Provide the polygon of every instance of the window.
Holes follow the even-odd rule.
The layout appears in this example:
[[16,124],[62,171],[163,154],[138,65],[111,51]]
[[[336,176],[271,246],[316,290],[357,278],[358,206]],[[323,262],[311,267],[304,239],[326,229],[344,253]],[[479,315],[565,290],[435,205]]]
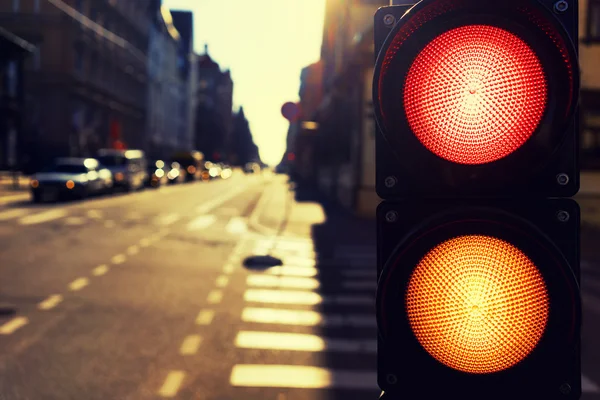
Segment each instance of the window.
[[589,0],[587,14],[586,38],[585,38],[587,42],[600,42],[600,0]]

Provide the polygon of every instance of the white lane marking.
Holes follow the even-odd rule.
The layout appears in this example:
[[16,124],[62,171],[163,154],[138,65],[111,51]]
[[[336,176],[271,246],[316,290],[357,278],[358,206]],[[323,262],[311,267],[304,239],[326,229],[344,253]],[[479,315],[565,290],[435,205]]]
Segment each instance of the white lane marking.
[[365,353],[374,354],[377,350],[377,340],[358,340],[336,339],[325,339],[320,336],[309,334],[271,332],[249,331],[239,331],[235,340],[235,345],[239,348],[243,348],[269,350],[288,350],[295,351],[326,352]]
[[64,220],[65,225],[75,226],[76,225],[81,225],[85,224],[85,219],[81,217],[69,217]]
[[16,317],[0,326],[0,334],[4,335],[8,335],[11,334],[28,323],[29,322],[28,318],[24,317]]
[[233,217],[226,226],[226,231],[231,234],[243,234],[247,232],[248,230],[247,224],[245,219],[241,217]]
[[144,238],[139,241],[139,245],[144,248],[144,247],[148,247],[151,243],[149,239],[148,238]]
[[195,321],[197,325],[209,325],[211,324],[213,320],[215,315],[215,311],[213,310],[204,310],[200,311]]
[[223,292],[219,290],[212,290],[207,297],[207,302],[210,304],[215,304],[220,303],[223,297]]
[[111,258],[111,263],[118,265],[124,263],[126,260],[126,256],[122,254],[117,254]]
[[88,210],[87,213],[88,218],[93,219],[101,219],[103,214],[102,213],[101,211],[92,209],[93,210]]
[[188,335],[184,340],[180,348],[180,355],[191,355],[196,354],[202,341],[201,335]]
[[265,274],[276,275],[296,276],[303,277],[313,277],[318,275],[318,269],[311,267],[304,267],[282,266],[277,266],[264,270]]
[[64,210],[60,209],[51,210],[23,217],[19,219],[19,224],[24,225],[30,225],[42,223],[47,222],[65,217],[68,213]]
[[232,274],[234,271],[234,267],[231,265],[225,265],[223,269],[223,272],[227,274]]
[[139,253],[139,247],[135,245],[131,245],[133,246],[129,246],[129,248],[127,250],[127,254],[131,256],[136,254]]
[[69,284],[69,286],[70,290],[75,291],[81,290],[83,288],[89,284],[89,279],[84,277],[75,280]]
[[243,185],[237,187],[224,195],[208,201],[201,205],[196,208],[196,212],[200,214],[205,214],[211,211],[216,208],[223,203],[229,200],[245,190],[246,190],[248,185]]
[[163,216],[159,218],[158,217],[157,223],[161,225],[167,226],[172,224],[178,221],[181,217],[177,214],[168,214],[170,215]]
[[3,221],[8,220],[22,216],[28,213],[28,211],[24,209],[9,209],[0,213],[0,221]]
[[190,231],[205,229],[212,225],[217,219],[214,215],[202,215],[192,220],[187,226],[187,230]]
[[50,296],[43,301],[38,304],[38,308],[42,310],[48,310],[53,308],[59,304],[63,299],[63,295],[56,294]]
[[254,274],[247,277],[247,286],[264,287],[279,287],[284,288],[307,289],[316,289],[320,287],[320,282],[314,278],[298,277],[277,276],[271,275],[264,275]]
[[347,277],[358,278],[370,278],[375,279],[376,275],[376,271],[374,269],[364,270],[357,269],[353,269],[351,270],[345,270],[341,271],[343,275]]
[[269,308],[247,307],[242,312],[242,321],[252,323],[276,324],[305,326],[325,326],[338,327],[342,326],[357,327],[367,327],[371,328],[376,327],[376,320],[371,314],[333,314],[325,315],[316,311],[279,309]]
[[342,286],[344,289],[357,290],[376,290],[377,286],[377,282],[374,280],[370,281],[346,281],[342,282]]
[[116,225],[114,221],[110,220],[108,220],[104,222],[104,226],[107,228],[112,228]]
[[229,282],[229,278],[226,276],[219,276],[216,281],[216,286],[220,288],[222,288],[226,287]]
[[582,374],[581,378],[582,388],[582,392],[587,393],[598,393],[600,390],[598,386],[588,378]]
[[234,366],[230,378],[230,385],[241,387],[272,387],[318,389],[341,389],[364,390],[379,390],[377,383],[377,372],[349,371],[337,370],[308,366],[282,365],[240,364]]
[[314,292],[302,291],[294,291],[262,289],[247,289],[244,295],[245,301],[252,302],[276,304],[289,304],[306,305],[329,304],[358,305],[373,305],[376,301],[368,296],[322,296]]
[[100,265],[95,268],[94,268],[92,272],[94,276],[101,276],[107,273],[109,269],[109,268],[107,265],[103,264],[104,265]]
[[162,397],[166,397],[171,398],[176,396],[183,381],[186,374],[182,371],[174,370],[169,372],[162,386],[158,391],[158,395]]

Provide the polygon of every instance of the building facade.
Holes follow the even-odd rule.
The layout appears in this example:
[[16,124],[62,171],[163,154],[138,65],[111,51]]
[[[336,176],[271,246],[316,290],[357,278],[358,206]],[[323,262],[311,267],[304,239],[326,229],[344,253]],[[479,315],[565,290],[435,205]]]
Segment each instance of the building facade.
[[165,6],[161,6],[159,11],[155,15],[150,34],[148,62],[148,71],[149,77],[148,92],[147,134],[144,148],[151,158],[160,159],[168,159],[175,151],[190,150],[187,134],[188,121],[187,108],[187,102],[188,92],[186,82],[186,72],[181,61],[183,43],[180,34],[173,23],[173,19],[170,12]]
[[100,148],[109,146],[119,138],[130,148],[142,148],[145,142],[147,95],[147,53],[152,16],[159,0],[144,1],[143,6],[132,0],[0,0],[0,25],[14,32],[39,48],[25,64],[25,105],[29,118],[23,132],[26,151],[31,163],[26,169],[36,169],[56,156],[91,156]]
[[208,54],[208,47],[205,45],[205,53],[199,56],[197,67],[198,71],[197,102],[196,114],[195,145],[197,149],[203,152],[208,160],[227,163],[234,153],[233,148],[233,119],[232,115],[233,93],[233,82],[229,71],[222,72],[219,66]]

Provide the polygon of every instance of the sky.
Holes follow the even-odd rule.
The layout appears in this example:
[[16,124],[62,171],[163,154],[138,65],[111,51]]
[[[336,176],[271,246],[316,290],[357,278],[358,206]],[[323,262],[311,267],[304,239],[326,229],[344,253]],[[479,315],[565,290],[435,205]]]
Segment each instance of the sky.
[[324,0],[162,0],[165,6],[173,10],[191,10],[194,14],[194,49],[199,54],[204,54],[204,45],[208,43],[208,53],[220,65],[222,70],[230,69],[234,85],[234,112],[242,105],[263,162],[273,165],[279,163],[285,151],[289,123],[281,116],[281,106],[288,101],[298,101],[301,68],[319,60],[322,37],[325,6]]

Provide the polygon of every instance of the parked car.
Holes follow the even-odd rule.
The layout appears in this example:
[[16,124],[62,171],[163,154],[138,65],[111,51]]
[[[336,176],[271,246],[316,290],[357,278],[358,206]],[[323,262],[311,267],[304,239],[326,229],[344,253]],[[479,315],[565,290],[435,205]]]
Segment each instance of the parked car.
[[90,195],[107,192],[111,190],[113,186],[113,178],[110,170],[99,163],[98,160],[91,158],[58,158],[51,164],[32,176],[30,183],[33,202],[52,201],[67,197],[76,198],[84,198]]
[[114,185],[116,189],[121,189],[127,191],[142,189],[145,185],[148,178],[147,167],[147,161],[144,152],[140,150],[128,150],[106,149],[99,150],[97,158],[101,164],[105,165],[112,172],[114,179]]
[[149,187],[157,188],[169,183],[169,179],[167,175],[168,168],[163,160],[155,160],[147,164],[148,165],[147,169],[148,177],[146,181],[146,186]]

